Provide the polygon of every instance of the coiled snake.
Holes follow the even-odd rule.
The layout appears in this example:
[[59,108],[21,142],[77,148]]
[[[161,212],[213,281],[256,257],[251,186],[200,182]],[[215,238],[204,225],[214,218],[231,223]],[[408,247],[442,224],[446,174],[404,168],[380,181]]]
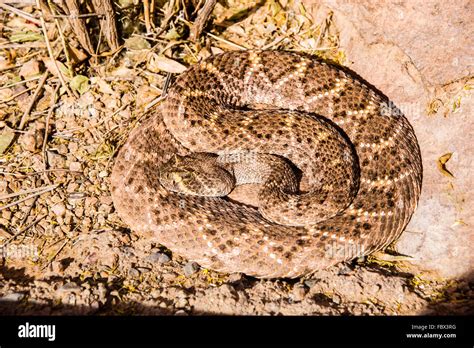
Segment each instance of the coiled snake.
[[[421,189],[422,167],[419,147],[412,127],[398,109],[383,95],[354,74],[305,54],[279,51],[239,51],[215,55],[193,66],[177,78],[167,97],[153,115],[133,131],[119,153],[111,177],[113,202],[120,216],[135,232],[149,235],[174,252],[207,268],[225,272],[240,272],[260,278],[297,277],[331,265],[382,249],[399,237],[415,210]],[[260,184],[258,208],[233,201],[226,196],[234,186],[247,183]]]

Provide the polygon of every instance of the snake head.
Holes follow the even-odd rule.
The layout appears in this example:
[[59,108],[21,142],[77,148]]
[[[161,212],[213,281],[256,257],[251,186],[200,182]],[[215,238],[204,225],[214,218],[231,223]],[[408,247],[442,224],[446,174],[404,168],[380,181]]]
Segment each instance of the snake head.
[[173,158],[162,167],[159,174],[159,180],[162,185],[167,189],[174,192],[185,193],[189,193],[192,186],[195,181],[198,174],[195,169],[191,167],[186,165],[177,157]]

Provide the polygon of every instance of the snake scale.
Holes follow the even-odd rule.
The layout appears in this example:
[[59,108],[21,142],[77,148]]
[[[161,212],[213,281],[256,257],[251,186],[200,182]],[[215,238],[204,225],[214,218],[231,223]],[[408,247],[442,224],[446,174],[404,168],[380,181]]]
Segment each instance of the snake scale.
[[[111,190],[115,208],[122,219],[137,233],[150,236],[173,252],[213,270],[225,272],[239,272],[260,278],[296,277],[385,248],[400,236],[415,210],[421,189],[422,169],[420,150],[412,127],[400,111],[381,93],[355,74],[306,54],[292,52],[248,50],[214,55],[191,67],[177,78],[165,99],[152,115],[133,130],[117,156],[111,177]],[[221,177],[222,186],[250,183],[259,184],[262,207],[256,207],[234,201],[223,194],[186,192],[196,184],[206,184],[214,177]],[[211,161],[214,172],[207,171],[206,161]]]

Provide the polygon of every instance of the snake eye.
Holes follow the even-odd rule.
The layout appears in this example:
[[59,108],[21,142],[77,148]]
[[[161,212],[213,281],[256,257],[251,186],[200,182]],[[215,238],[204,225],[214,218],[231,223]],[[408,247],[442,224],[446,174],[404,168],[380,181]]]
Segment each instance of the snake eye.
[[170,180],[170,173],[165,171],[161,171],[160,174],[160,178],[166,180]]
[[183,180],[191,180],[195,175],[195,171],[194,169],[186,168],[187,169],[176,171],[175,174],[177,175]]

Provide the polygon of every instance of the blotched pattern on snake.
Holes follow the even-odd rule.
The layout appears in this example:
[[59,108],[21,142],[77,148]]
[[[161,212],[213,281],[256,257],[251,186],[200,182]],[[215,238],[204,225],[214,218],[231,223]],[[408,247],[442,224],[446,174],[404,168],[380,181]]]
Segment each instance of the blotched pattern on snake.
[[[225,272],[239,272],[262,278],[297,277],[334,264],[383,249],[399,237],[415,210],[421,189],[422,167],[419,147],[412,127],[401,113],[385,96],[353,73],[301,53],[274,51],[239,51],[215,55],[193,66],[177,78],[160,107],[131,133],[118,155],[111,177],[113,202],[120,216],[134,231],[151,237],[174,252],[207,268]],[[233,202],[227,196],[234,186],[248,183],[259,184],[259,208]]]

